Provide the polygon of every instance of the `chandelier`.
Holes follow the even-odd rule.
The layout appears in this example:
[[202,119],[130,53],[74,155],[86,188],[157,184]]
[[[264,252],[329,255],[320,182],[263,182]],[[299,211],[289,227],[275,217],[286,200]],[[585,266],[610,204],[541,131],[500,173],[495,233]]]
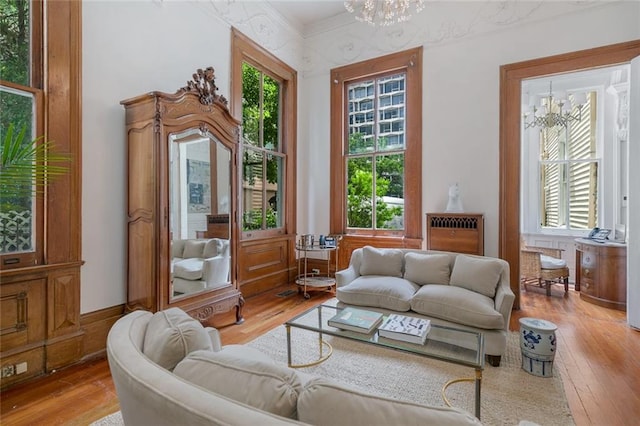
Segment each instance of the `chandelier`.
[[[525,129],[538,126],[538,127],[551,128],[557,126],[567,127],[570,122],[575,121],[581,121],[582,108],[586,102],[586,93],[573,93],[570,101],[565,91],[558,91],[554,98],[552,88],[552,81],[549,84],[549,95],[545,97],[541,97],[536,96],[532,104],[529,104],[528,98],[528,94],[523,95],[523,105],[525,105],[524,119]],[[578,109],[577,113],[571,114],[574,107]],[[540,102],[535,102],[538,97]]]
[[351,13],[356,13],[356,19],[374,26],[378,24],[382,26],[388,26],[397,23],[404,22],[410,19],[412,6],[415,6],[415,12],[418,13],[424,8],[426,0],[346,0],[344,4],[347,11]]

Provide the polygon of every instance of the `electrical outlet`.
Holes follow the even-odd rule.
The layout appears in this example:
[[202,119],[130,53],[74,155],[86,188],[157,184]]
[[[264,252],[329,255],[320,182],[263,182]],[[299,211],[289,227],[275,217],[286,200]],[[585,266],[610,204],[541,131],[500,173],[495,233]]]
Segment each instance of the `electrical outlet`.
[[23,362],[15,365],[15,374],[19,374],[26,373],[28,368],[27,366],[27,362]]
[[2,378],[6,378],[14,375],[15,373],[15,366],[13,365],[7,365],[1,368],[1,376]]
[[312,273],[316,275],[318,275],[320,272],[320,270],[316,268],[314,268],[313,270],[312,268]]

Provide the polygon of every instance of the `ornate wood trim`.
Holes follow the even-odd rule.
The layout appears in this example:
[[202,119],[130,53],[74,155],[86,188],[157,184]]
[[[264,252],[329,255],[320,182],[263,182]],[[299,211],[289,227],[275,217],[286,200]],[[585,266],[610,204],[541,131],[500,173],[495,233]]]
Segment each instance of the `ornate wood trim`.
[[223,96],[216,93],[218,88],[215,84],[215,72],[213,67],[208,67],[203,70],[199,68],[193,75],[193,80],[187,82],[187,86],[183,87],[181,91],[189,92],[190,91],[198,94],[200,102],[204,105],[210,105],[216,102],[220,102],[226,107],[228,103],[227,99]]

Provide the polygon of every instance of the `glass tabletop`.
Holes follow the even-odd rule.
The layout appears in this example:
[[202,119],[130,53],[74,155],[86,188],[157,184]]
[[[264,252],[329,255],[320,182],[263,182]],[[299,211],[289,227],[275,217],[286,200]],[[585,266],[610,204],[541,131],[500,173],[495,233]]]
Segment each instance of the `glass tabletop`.
[[[437,325],[432,323],[424,345],[416,344],[378,336],[377,328],[368,334],[337,328],[329,325],[328,321],[343,308],[327,305],[318,305],[297,316],[286,322],[285,326],[303,329],[329,335],[336,336],[399,350],[478,369],[484,369],[484,337],[482,333],[445,326]],[[411,316],[411,312],[393,312],[380,309],[374,309],[362,307],[357,308],[383,313],[384,319],[392,313]]]

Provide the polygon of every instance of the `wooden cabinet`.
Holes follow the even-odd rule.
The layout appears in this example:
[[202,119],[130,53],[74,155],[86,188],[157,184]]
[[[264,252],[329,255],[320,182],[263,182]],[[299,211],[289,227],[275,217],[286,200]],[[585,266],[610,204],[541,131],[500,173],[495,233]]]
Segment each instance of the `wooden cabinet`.
[[207,217],[207,231],[205,236],[208,238],[221,238],[228,239],[230,230],[229,223],[229,214],[214,214],[216,215],[208,214]]
[[427,249],[457,252],[478,255],[484,255],[484,230],[483,232],[484,219],[483,214],[453,213],[427,213],[426,217],[427,241]]
[[626,245],[613,243],[600,243],[586,239],[576,239],[576,276],[575,289],[580,292],[581,299],[602,306],[626,311]]
[[[153,312],[177,306],[204,322],[214,314],[236,308],[236,322],[242,322],[241,310],[244,300],[239,290],[236,277],[237,227],[236,203],[237,193],[237,155],[240,133],[240,123],[230,115],[226,99],[216,93],[213,67],[193,73],[193,80],[174,94],[153,92],[122,101],[126,111],[126,123],[128,170],[127,224],[128,230],[128,271],[127,310],[145,309]],[[174,253],[172,248],[180,246],[179,242],[198,239],[198,232],[191,224],[208,222],[207,216],[225,216],[225,234],[218,228],[216,236],[229,241],[221,243],[215,253],[210,255],[208,249],[198,251],[199,255],[186,255],[188,248],[184,248],[184,255]],[[179,278],[187,281],[187,292],[174,290],[174,263],[183,257],[203,258],[202,277]],[[225,255],[228,281],[209,282],[205,276],[210,269],[207,257],[221,254]],[[194,241],[189,247],[197,247],[207,241]]]

